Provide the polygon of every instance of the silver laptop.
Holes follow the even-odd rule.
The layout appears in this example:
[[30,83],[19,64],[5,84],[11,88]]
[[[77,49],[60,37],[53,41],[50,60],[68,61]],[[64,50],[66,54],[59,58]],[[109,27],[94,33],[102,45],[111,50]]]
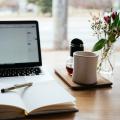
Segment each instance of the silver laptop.
[[38,23],[37,21],[0,21],[0,77],[1,77],[21,76],[38,75],[41,73],[41,69],[40,68],[42,65],[41,53],[40,42],[39,32]]

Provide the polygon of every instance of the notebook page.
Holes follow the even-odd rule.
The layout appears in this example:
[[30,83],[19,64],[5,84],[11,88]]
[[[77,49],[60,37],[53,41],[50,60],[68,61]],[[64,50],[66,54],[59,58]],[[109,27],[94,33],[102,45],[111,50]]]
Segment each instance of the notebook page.
[[[24,110],[25,108],[25,106],[22,100],[19,95],[15,92],[11,91],[12,92],[1,93],[0,91],[0,105],[6,105],[16,107]],[[4,84],[0,84],[0,90],[3,88],[5,88],[9,86],[10,87],[9,85]]]
[[29,112],[38,108],[50,105],[61,104],[69,102],[74,102],[75,100],[75,98],[73,97],[64,89],[55,81],[44,81],[46,82],[36,83],[35,83],[25,91],[22,97],[25,104]]

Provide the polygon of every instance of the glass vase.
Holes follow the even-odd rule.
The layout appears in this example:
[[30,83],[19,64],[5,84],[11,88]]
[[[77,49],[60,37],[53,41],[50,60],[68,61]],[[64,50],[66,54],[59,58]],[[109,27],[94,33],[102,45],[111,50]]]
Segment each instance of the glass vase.
[[103,50],[102,49],[100,57],[97,70],[99,74],[102,74],[100,75],[104,76],[107,75],[105,76],[109,76],[113,75],[114,65],[115,61],[114,60],[113,50],[113,46],[108,46],[110,47],[106,46],[105,46]]

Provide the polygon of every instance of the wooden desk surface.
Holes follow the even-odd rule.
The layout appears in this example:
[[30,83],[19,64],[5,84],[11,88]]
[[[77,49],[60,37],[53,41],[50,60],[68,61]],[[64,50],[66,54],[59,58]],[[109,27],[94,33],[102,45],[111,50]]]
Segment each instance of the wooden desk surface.
[[[29,120],[33,120],[50,120],[48,119],[55,120],[119,120],[120,118],[120,82],[119,73],[120,69],[116,69],[114,74],[115,74],[113,81],[113,85],[112,88],[107,88],[94,90],[80,91],[74,91],[72,90],[57,77],[54,73],[54,69],[57,65],[58,66],[65,64],[65,60],[67,59],[68,53],[67,51],[55,51],[57,52],[52,51],[50,52],[43,52],[42,57],[43,55],[43,66],[47,67],[52,73],[53,77],[68,91],[75,97],[77,101],[76,101],[79,112],[78,112],[74,114],[62,114],[58,115],[42,116],[40,118],[32,119]],[[117,73],[118,75],[118,76],[116,75]]]

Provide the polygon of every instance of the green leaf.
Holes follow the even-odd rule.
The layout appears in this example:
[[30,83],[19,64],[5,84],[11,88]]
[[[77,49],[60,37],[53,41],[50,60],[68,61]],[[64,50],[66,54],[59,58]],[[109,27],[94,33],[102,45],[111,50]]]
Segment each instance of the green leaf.
[[118,22],[118,27],[120,27],[120,19]]
[[97,51],[103,48],[106,43],[106,39],[100,39],[94,46],[92,51]]

